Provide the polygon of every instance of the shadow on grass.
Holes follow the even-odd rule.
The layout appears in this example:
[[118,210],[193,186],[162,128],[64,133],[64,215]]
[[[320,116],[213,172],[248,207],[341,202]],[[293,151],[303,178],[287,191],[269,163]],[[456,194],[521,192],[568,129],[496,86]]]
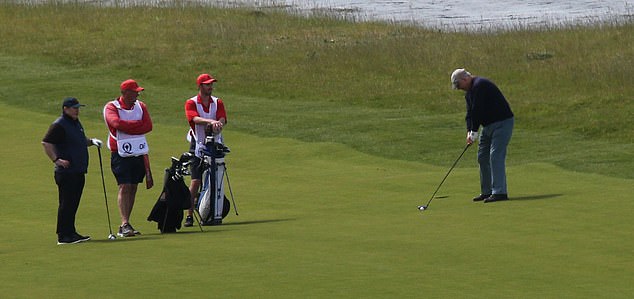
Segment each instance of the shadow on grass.
[[152,240],[160,238],[160,234],[144,234],[140,236],[128,237],[118,237],[114,240],[110,240],[106,237],[103,239],[92,239],[87,243],[114,243],[127,242],[147,240]]
[[158,233],[159,236],[162,235],[187,234],[205,233],[212,232],[220,232],[218,231],[214,231],[207,229],[206,230],[204,225],[203,227],[203,231],[201,231],[197,226],[195,230],[179,230],[178,232],[170,233]]
[[[544,194],[542,195],[530,195],[514,197],[509,197],[509,200],[513,201],[516,200],[535,200],[548,199],[562,196],[565,194]],[[450,197],[446,195],[445,195],[441,196],[435,196],[434,199],[445,199]]]
[[293,218],[289,218],[285,219],[276,219],[262,220],[258,220],[239,222],[232,222],[224,223],[220,226],[240,225],[256,224],[265,223],[285,222],[286,221],[294,221],[297,219]]
[[509,197],[509,200],[533,200],[548,199],[563,196],[563,194],[545,194],[543,195],[531,195],[515,197]]
[[144,241],[152,241],[156,240],[161,239],[166,236],[173,235],[191,234],[208,233],[212,233],[219,232],[218,230],[214,230],[204,229],[205,227],[203,225],[203,231],[198,230],[182,230],[172,233],[162,233],[159,231],[149,233],[145,233],[139,236],[129,237],[118,237],[114,240],[110,240],[106,238],[102,239],[92,239],[89,243],[117,243],[121,242]]
[[178,235],[185,234],[213,233],[223,231],[216,229],[211,228],[221,228],[224,226],[247,225],[251,224],[272,223],[278,222],[293,221],[297,219],[293,218],[288,218],[286,219],[278,219],[258,220],[239,222],[233,222],[223,223],[222,225],[214,226],[203,226],[203,231],[197,228],[196,230],[181,230],[177,232],[173,233],[165,233],[163,234],[157,231],[158,232],[144,234],[140,236],[130,237],[127,238],[119,237],[115,240],[108,240],[107,238],[101,239],[92,239],[89,243],[113,243],[148,240],[152,240],[161,239],[162,236],[178,234]]

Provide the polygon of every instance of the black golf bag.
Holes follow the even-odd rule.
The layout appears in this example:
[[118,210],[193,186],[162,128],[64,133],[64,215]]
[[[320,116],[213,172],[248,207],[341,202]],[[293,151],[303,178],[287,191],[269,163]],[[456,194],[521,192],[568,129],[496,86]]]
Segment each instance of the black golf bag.
[[224,157],[226,153],[230,152],[228,148],[221,143],[215,142],[213,136],[208,136],[205,140],[206,147],[202,152],[203,156],[201,160],[203,170],[201,191],[200,191],[196,208],[200,216],[203,225],[217,225],[222,224],[222,219],[230,212],[230,203],[224,192],[224,180],[226,169]]
[[180,229],[183,218],[183,210],[191,208],[191,195],[189,189],[183,179],[183,175],[187,173],[187,166],[189,163],[187,156],[181,156],[181,159],[172,158],[172,167],[165,169],[164,186],[162,191],[150,214],[147,219],[149,221],[154,221],[158,223],[158,229],[163,233],[170,233],[175,232]]

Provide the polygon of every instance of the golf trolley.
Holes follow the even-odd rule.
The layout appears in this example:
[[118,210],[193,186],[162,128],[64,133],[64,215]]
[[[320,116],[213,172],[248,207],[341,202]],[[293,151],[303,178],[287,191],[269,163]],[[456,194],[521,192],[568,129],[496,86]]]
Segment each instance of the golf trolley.
[[202,183],[196,207],[202,225],[221,225],[222,221],[229,213],[231,206],[229,201],[225,195],[224,178],[226,177],[227,183],[236,216],[238,213],[234,199],[224,158],[226,154],[230,152],[229,148],[221,143],[216,142],[213,135],[210,135],[205,137],[205,148],[201,150],[202,156],[200,161],[203,172],[202,175]]

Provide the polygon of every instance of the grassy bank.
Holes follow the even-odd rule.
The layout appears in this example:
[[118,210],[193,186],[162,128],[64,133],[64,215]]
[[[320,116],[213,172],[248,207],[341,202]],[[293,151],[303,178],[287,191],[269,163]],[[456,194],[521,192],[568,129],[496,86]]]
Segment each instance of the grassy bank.
[[[453,68],[463,66],[498,83],[509,99],[517,117],[516,130],[509,158],[511,164],[538,161],[553,163],[568,169],[634,178],[634,163],[631,154],[634,138],[631,121],[634,67],[633,23],[534,32],[524,31],[485,34],[443,33],[400,25],[376,23],[352,23],[326,18],[301,18],[273,10],[229,9],[189,6],[165,8],[131,7],[126,9],[76,5],[47,5],[29,6],[2,4],[0,12],[0,50],[3,71],[2,102],[49,113],[63,95],[73,94],[99,105],[115,95],[117,83],[131,76],[149,87],[145,94],[157,119],[166,124],[182,124],[181,101],[195,91],[193,80],[198,73],[210,71],[221,80],[216,94],[224,97],[230,110],[231,128],[261,136],[280,136],[309,141],[330,141],[342,143],[367,153],[391,158],[443,164],[462,146],[464,105],[461,93],[450,90],[448,77]],[[88,111],[87,117],[98,117],[99,109]]]

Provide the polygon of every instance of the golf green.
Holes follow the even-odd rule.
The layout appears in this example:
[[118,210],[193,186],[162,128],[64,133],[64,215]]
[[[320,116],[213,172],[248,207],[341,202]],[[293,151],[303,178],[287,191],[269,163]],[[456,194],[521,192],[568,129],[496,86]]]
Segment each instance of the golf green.
[[[228,298],[335,298],[500,297],[529,298],[598,297],[625,298],[633,291],[628,281],[633,272],[631,230],[633,202],[622,196],[631,190],[631,181],[566,171],[540,162],[509,168],[510,201],[490,204],[474,203],[469,200],[477,188],[475,152],[469,151],[447,180],[427,211],[420,213],[415,207],[425,202],[444,175],[446,168],[367,156],[339,144],[299,142],[280,138],[262,138],[226,130],[226,142],[233,150],[226,159],[239,214],[230,213],[222,226],[185,228],[177,233],[161,235],[154,224],[145,220],[162,187],[139,191],[131,221],[143,236],[108,241],[107,220],[95,148],[90,148],[91,163],[77,221],[78,232],[92,236],[92,240],[83,244],[58,246],[55,241],[56,189],[52,177],[52,167],[38,142],[53,117],[0,104],[0,132],[5,139],[1,192],[3,215],[0,249],[3,264],[1,292],[15,298],[130,297],[222,296]],[[149,139],[154,172],[157,177],[169,163],[169,157],[179,155],[186,147],[182,126],[156,126]],[[107,190],[113,223],[118,223],[115,182],[105,162]],[[84,119],[88,136],[104,135],[101,121]]]

